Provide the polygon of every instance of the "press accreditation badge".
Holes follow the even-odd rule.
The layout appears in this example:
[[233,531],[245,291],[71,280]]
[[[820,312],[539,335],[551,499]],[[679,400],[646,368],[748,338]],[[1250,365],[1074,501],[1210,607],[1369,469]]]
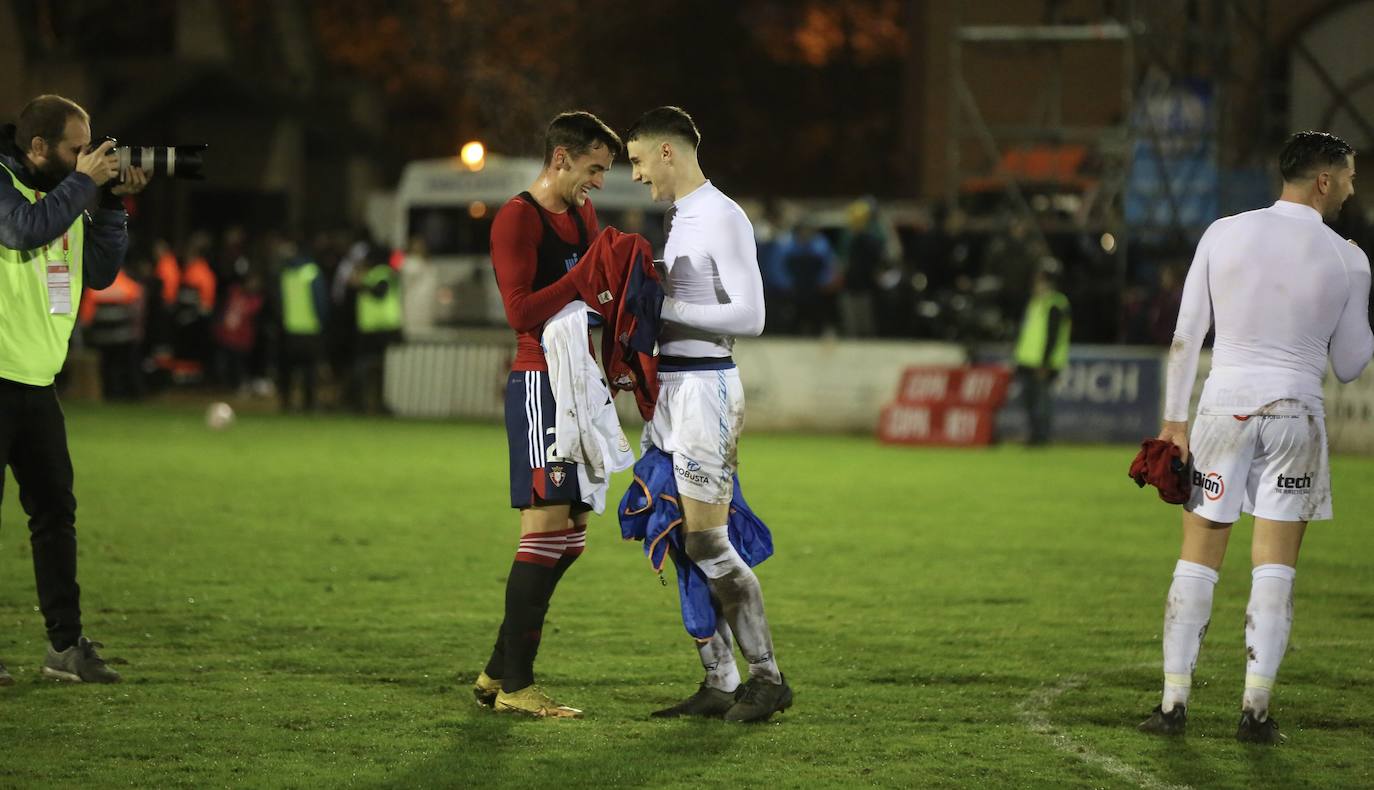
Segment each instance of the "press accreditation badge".
[[49,260],[46,265],[46,280],[50,314],[59,315],[67,315],[72,313],[72,293],[70,265],[64,261]]

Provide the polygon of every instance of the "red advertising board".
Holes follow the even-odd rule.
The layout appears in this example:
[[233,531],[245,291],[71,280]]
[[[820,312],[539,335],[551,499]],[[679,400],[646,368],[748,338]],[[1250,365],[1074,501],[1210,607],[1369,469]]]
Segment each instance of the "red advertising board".
[[996,413],[1005,400],[1011,373],[1001,366],[973,366],[969,367],[912,367],[905,370],[899,386],[896,400],[884,407],[878,427],[878,438],[885,443],[954,446],[986,445],[992,441]]
[[961,446],[968,445],[985,445],[991,442],[996,410],[954,405],[891,403],[884,408],[879,427],[879,437],[884,443]]

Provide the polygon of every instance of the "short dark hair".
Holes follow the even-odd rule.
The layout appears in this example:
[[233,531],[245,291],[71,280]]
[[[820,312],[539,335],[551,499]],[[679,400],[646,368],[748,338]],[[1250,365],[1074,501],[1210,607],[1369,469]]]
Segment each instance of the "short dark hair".
[[34,137],[40,137],[51,147],[59,144],[63,140],[68,120],[76,116],[89,124],[89,117],[85,110],[74,101],[58,95],[46,94],[34,98],[20,112],[15,125],[15,142],[22,151],[27,152]]
[[642,138],[654,138],[671,137],[687,142],[694,148],[700,145],[701,135],[690,115],[680,107],[672,106],[663,106],[644,113],[627,132],[626,140],[631,141]]
[[547,128],[544,141],[544,166],[550,165],[555,148],[562,146],[566,148],[571,156],[576,157],[584,155],[599,143],[608,148],[612,156],[618,156],[624,148],[620,137],[606,124],[590,112],[582,111],[564,112],[554,118]]
[[1354,149],[1343,140],[1329,133],[1313,131],[1304,131],[1293,134],[1285,144],[1280,154],[1279,161],[1281,173],[1285,182],[1293,182],[1313,177],[1321,167],[1336,165],[1345,166],[1347,162],[1346,157],[1355,153]]

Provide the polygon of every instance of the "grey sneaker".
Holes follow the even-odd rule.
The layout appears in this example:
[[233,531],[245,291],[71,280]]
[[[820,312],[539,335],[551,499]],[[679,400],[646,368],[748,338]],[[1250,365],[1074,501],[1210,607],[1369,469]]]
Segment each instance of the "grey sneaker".
[[96,652],[95,648],[104,646],[100,643],[94,642],[83,636],[76,645],[59,652],[49,646],[41,672],[44,677],[71,682],[116,683],[121,681],[121,676],[107,666],[105,661]]
[[15,684],[15,681],[13,677],[8,671],[3,663],[0,663],[0,686],[11,686]]
[[740,722],[766,721],[773,713],[784,711],[793,704],[793,693],[783,677],[782,682],[776,684],[757,678],[752,678],[743,685],[738,701],[724,715],[725,721]]
[[684,716],[696,716],[712,718],[720,718],[733,707],[743,686],[732,692],[710,687],[703,681],[694,694],[673,706],[652,712],[651,716],[657,718],[674,718]]

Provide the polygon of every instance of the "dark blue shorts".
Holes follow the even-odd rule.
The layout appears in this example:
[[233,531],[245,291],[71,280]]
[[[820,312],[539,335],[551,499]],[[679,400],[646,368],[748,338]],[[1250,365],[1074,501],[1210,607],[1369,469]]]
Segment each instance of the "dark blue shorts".
[[571,504],[573,514],[589,511],[591,507],[582,502],[576,463],[547,460],[554,450],[556,406],[546,372],[538,371],[511,371],[505,390],[505,414],[510,462],[511,507],[524,508],[534,505]]

